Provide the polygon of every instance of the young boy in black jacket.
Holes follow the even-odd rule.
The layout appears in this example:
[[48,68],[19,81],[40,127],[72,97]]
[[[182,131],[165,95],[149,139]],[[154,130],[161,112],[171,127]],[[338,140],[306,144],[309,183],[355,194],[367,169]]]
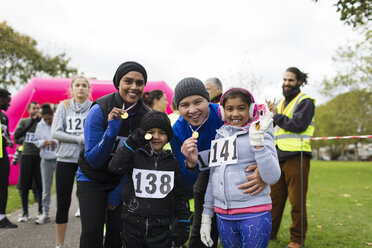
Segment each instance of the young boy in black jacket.
[[[125,248],[134,247],[157,247],[162,248],[177,247],[182,245],[187,241],[189,234],[189,209],[183,194],[182,180],[178,160],[168,151],[163,151],[164,145],[170,141],[173,135],[173,131],[169,120],[165,112],[151,111],[144,115],[140,127],[135,130],[124,143],[124,144],[113,157],[109,164],[109,170],[115,174],[127,176],[126,182],[122,196],[123,198],[123,211],[122,215],[123,223],[123,244]],[[172,227],[172,232],[169,227],[174,217],[178,220]]]

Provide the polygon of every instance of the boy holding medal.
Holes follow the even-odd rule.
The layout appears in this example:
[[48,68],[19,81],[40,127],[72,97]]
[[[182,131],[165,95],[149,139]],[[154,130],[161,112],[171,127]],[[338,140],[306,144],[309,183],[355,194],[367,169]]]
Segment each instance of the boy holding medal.
[[[123,247],[163,247],[165,248],[182,246],[187,240],[189,235],[189,222],[188,218],[189,212],[183,192],[182,179],[178,162],[170,151],[163,151],[163,148],[173,136],[173,133],[170,121],[164,112],[154,110],[145,114],[139,128],[135,129],[125,142],[123,146],[116,152],[109,164],[109,170],[113,173],[127,178],[122,196],[123,200],[122,218],[123,222]],[[172,227],[172,233],[169,227],[174,217],[177,218],[177,222]]]

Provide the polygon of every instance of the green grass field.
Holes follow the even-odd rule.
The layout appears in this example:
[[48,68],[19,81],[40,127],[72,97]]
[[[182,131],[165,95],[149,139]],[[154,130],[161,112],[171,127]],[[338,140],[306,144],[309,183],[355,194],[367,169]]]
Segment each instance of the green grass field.
[[[334,247],[341,248],[368,247],[372,242],[372,162],[346,162],[324,161],[311,161],[309,188],[307,204],[308,206],[308,220],[309,224],[306,242],[306,248],[312,248]],[[278,236],[278,240],[269,242],[269,248],[281,248],[287,245],[289,241],[289,229],[291,222],[289,213],[290,207],[287,201],[287,204]],[[12,212],[21,208],[21,204],[16,186],[11,186],[9,189],[9,195],[7,212]],[[29,199],[33,198],[32,192]]]
[[[311,163],[307,205],[309,227],[305,244],[307,248],[337,247],[366,247],[372,243],[372,162],[358,162],[312,161]],[[289,241],[289,228],[291,224],[290,215],[290,207],[287,200],[287,204],[278,236],[278,240],[270,242],[269,248],[277,248],[286,246]]]

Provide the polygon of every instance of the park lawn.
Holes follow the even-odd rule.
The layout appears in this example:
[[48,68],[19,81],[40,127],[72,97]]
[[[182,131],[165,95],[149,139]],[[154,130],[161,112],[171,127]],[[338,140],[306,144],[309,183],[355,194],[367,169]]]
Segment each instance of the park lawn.
[[[372,162],[350,162],[328,161],[311,161],[310,174],[307,203],[308,219],[308,230],[305,244],[307,248],[337,247],[367,247],[372,241]],[[290,207],[287,200],[287,203],[283,217],[281,227],[278,236],[278,240],[270,241],[269,248],[277,248],[286,246],[289,242],[289,228],[291,224],[290,215]]]

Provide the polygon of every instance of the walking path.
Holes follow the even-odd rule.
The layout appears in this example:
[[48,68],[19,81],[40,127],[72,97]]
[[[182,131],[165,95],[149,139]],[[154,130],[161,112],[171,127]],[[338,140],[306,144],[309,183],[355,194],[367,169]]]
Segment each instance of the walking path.
[[[55,248],[55,227],[56,205],[56,195],[54,194],[51,198],[51,222],[41,225],[35,224],[37,213],[37,203],[36,203],[29,207],[29,214],[30,218],[27,222],[19,223],[17,221],[18,217],[22,214],[22,210],[18,210],[7,217],[14,223],[18,225],[18,228],[12,229],[0,229],[0,248],[48,248]],[[76,187],[74,187],[71,206],[69,214],[69,219],[65,241],[64,248],[75,248],[79,247],[79,243],[81,228],[80,218],[76,218],[74,215],[78,207],[78,201],[76,197]]]

